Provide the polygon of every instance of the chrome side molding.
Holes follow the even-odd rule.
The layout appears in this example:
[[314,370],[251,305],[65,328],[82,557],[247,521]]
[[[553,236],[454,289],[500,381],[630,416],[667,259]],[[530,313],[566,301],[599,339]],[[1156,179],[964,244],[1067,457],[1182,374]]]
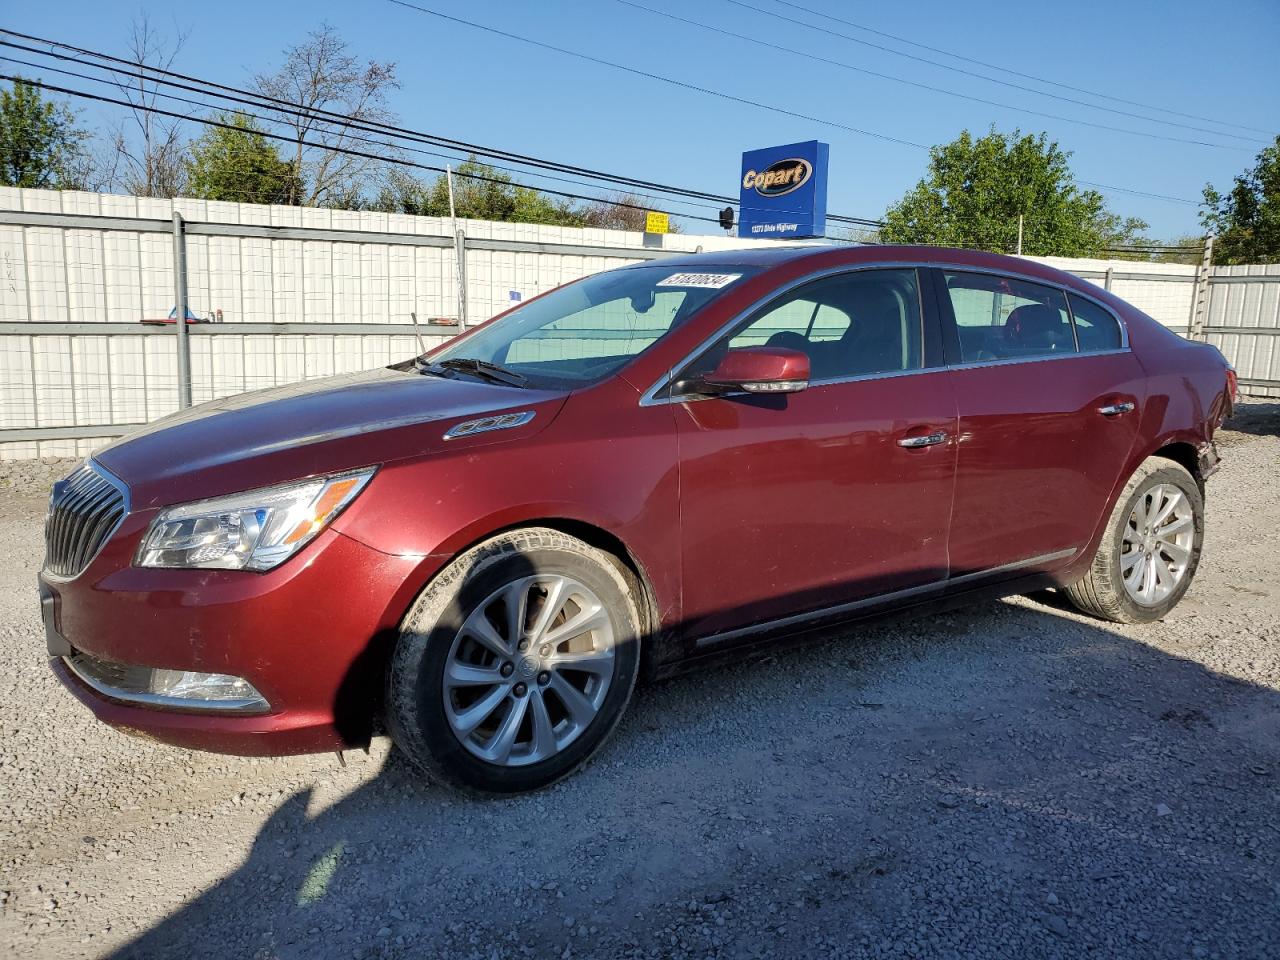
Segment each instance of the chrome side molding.
[[986,569],[891,592],[872,596],[849,602],[730,630],[698,638],[694,645],[699,649],[727,644],[756,634],[797,627],[884,604],[939,592],[951,587],[1072,557],[1078,552],[1078,548],[1070,548],[1019,560]]

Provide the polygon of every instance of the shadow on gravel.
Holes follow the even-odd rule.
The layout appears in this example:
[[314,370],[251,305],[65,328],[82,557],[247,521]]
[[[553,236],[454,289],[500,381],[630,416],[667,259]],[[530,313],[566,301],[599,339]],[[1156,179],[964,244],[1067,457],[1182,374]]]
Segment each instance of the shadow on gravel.
[[1280,402],[1249,402],[1238,405],[1234,415],[1225,422],[1223,426],[1224,431],[1260,436],[1280,436]]
[[1280,764],[1280,696],[1041,605],[993,602],[924,620],[846,630],[846,639],[806,646],[774,658],[643,687],[612,743],[586,770],[541,794],[468,800],[423,783],[394,751],[377,776],[322,812],[309,814],[310,790],[288,797],[263,825],[242,867],[117,953],[120,958],[192,957],[649,956],[1274,956],[1280,933],[1275,802]]

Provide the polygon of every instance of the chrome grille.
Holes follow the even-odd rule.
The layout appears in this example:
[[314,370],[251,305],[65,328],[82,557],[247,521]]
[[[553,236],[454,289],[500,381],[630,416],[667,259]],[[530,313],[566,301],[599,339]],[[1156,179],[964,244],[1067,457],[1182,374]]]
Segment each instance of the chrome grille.
[[78,467],[70,476],[54,485],[45,527],[46,553],[44,569],[55,576],[66,578],[75,577],[85,569],[116,529],[128,510],[124,486],[95,467],[90,462]]

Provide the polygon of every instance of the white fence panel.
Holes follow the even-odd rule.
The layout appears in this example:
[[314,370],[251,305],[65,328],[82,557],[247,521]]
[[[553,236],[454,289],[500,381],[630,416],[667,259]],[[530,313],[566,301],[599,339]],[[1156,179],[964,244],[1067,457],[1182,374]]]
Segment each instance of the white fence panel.
[[[169,225],[175,209],[187,219],[188,303],[196,315],[222,320],[222,326],[192,328],[193,400],[199,402],[253,389],[381,365],[419,352],[411,321],[416,317],[429,347],[457,329],[430,322],[458,318],[460,291],[452,222],[447,219],[361,212],[0,188],[0,211],[116,218],[107,223],[0,223],[0,323],[11,325],[0,336],[0,459],[84,453],[112,435],[177,409],[178,377],[173,329],[139,325],[167,317],[174,305],[173,240]],[[669,234],[655,251],[638,232],[458,220],[466,239],[466,317],[473,323],[577,277],[671,253],[775,245],[777,241]],[[1250,391],[1280,393],[1261,381],[1280,381],[1280,268],[1219,268],[1211,282],[1206,336],[1232,358]],[[1189,331],[1197,268],[1189,265],[1030,257],[1112,289],[1178,333]],[[95,325],[73,333],[57,325],[70,323]],[[289,235],[265,235],[262,229],[299,231]],[[304,231],[352,231],[339,236]],[[39,439],[52,429],[58,439]]]
[[1280,397],[1280,265],[1248,265],[1216,268],[1210,283],[1210,296],[1205,331],[1208,341],[1218,346],[1231,360],[1246,391],[1257,396]]

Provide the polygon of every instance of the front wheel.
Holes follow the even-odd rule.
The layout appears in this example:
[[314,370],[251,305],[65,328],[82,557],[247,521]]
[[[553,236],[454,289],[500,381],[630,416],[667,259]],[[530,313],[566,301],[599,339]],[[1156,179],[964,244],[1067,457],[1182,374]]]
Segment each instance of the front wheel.
[[1204,531],[1204,503],[1200,486],[1187,470],[1173,461],[1154,458],[1143,463],[1133,474],[1117,501],[1093,562],[1085,576],[1065,591],[1078,609],[1118,623],[1143,623],[1161,619],[1177,604],[1189,587],[1198,566]]
[[420,768],[448,784],[487,791],[516,792],[547,786],[584,764],[615,728],[630,698],[638,672],[640,632],[634,585],[625,568],[601,551],[577,539],[547,528],[529,528],[498,536],[461,555],[428,586],[405,619],[388,672],[387,718],[394,742]]

